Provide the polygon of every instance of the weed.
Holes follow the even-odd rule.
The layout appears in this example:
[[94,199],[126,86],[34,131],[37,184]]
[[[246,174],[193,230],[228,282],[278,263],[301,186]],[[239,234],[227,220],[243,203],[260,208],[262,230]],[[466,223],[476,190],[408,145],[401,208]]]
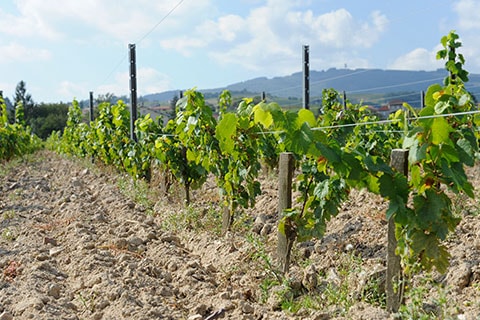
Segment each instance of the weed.
[[1,235],[4,240],[11,242],[15,240],[16,239],[16,235],[14,230],[8,227],[7,227],[3,229]]
[[95,302],[97,295],[95,292],[92,293],[88,296],[84,296],[80,291],[78,294],[78,298],[86,310],[91,311],[89,312],[94,313],[95,311]]
[[265,239],[264,239],[253,233],[248,233],[246,237],[247,242],[251,244],[253,248],[251,255],[253,259],[262,263],[262,269],[264,269],[278,281],[280,281],[281,277],[278,273],[271,260],[270,256],[267,252],[265,246]]
[[13,202],[17,202],[17,201],[21,200],[22,196],[22,190],[18,189],[14,191],[9,193],[8,197],[9,201]]
[[14,218],[16,214],[14,210],[11,210],[4,212],[2,215],[3,220],[10,220]]
[[[449,316],[450,310],[447,295],[448,291],[443,284],[436,282],[431,274],[425,274],[418,278],[418,283],[407,290],[405,296],[407,303],[401,305],[398,314],[403,319],[453,319]],[[436,297],[431,297],[432,292],[436,292]],[[456,312],[458,310],[451,310]]]
[[300,303],[294,299],[284,299],[281,305],[282,310],[287,311],[293,314],[297,313],[301,308],[302,307]]
[[153,199],[154,197],[153,192],[150,188],[147,182],[143,180],[134,180],[128,176],[124,175],[117,180],[117,184],[119,188],[123,195],[127,197],[137,204],[145,208],[147,214],[153,214],[153,207],[154,203]]
[[381,277],[377,277],[366,283],[365,287],[362,291],[361,295],[361,299],[366,302],[372,305],[386,308],[386,300],[385,283]]
[[244,234],[248,232],[249,231],[253,221],[251,215],[250,215],[246,213],[242,210],[238,210],[235,214],[235,218],[231,227],[231,231],[235,233]]
[[189,230],[198,231],[207,231],[217,236],[221,236],[221,217],[218,211],[214,207],[206,208],[201,208],[191,205],[187,207],[179,209],[178,211],[174,211],[162,213],[162,228],[166,230],[173,231]]

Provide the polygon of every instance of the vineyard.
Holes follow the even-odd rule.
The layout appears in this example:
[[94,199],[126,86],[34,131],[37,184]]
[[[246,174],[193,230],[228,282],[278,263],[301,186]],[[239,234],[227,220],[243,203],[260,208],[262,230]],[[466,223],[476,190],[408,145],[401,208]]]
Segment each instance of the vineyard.
[[[0,312],[55,316],[57,311],[67,318],[131,318],[213,319],[217,318],[272,319],[293,317],[319,319],[350,318],[383,319],[396,314],[405,318],[446,318],[480,312],[478,285],[479,271],[463,263],[455,246],[457,229],[476,233],[474,180],[478,151],[478,128],[480,121],[475,103],[463,86],[468,79],[463,56],[456,51],[461,45],[455,32],[441,40],[443,48],[438,53],[450,74],[443,83],[431,86],[425,93],[425,106],[419,111],[408,105],[382,122],[364,106],[340,102],[338,92],[325,89],[320,117],[309,110],[284,111],[275,102],[257,104],[247,97],[231,113],[231,95],[226,91],[220,95],[218,118],[198,91],[191,89],[177,103],[176,116],[164,126],[146,114],[135,122],[135,140],[130,137],[130,113],[124,102],[99,104],[99,116],[89,123],[82,122],[82,112],[76,100],[72,104],[64,132],[52,134],[45,144],[50,151],[41,151],[42,161],[29,160],[39,176],[29,178],[25,162],[19,164],[21,170],[4,166],[2,206],[2,255],[21,242],[22,237],[38,242],[43,237],[43,249],[23,261],[2,258],[0,262],[8,294],[14,294],[16,282],[40,272],[50,278],[36,289],[47,295],[8,312],[11,303],[0,304]],[[0,157],[7,160],[33,152],[42,145],[22,122],[22,107],[17,105],[16,124],[9,124],[2,104]],[[387,224],[390,230],[399,269],[392,279],[388,276],[391,260],[387,260]],[[447,306],[447,294],[459,289],[458,301],[473,293],[464,306]],[[27,199],[35,202],[40,211],[31,222],[25,215]],[[286,179],[286,205],[279,204],[278,175]],[[403,152],[405,170],[394,165],[393,154]],[[80,247],[66,246],[68,236],[79,237]],[[106,267],[123,279],[123,286],[110,279]],[[83,158],[84,169],[78,168],[79,162],[50,153]],[[469,270],[451,273],[451,262]],[[33,240],[20,221],[37,231]],[[74,276],[82,283],[56,281]],[[47,164],[60,162],[57,174]],[[279,165],[286,155],[291,160],[286,167]],[[89,280],[89,267],[97,273]],[[112,180],[124,194],[118,195]],[[7,205],[15,199],[23,205]],[[110,194],[104,199],[102,193],[105,188]],[[114,283],[115,290],[110,291],[107,284]],[[53,203],[45,208],[40,201]],[[63,238],[65,246],[57,245]]]

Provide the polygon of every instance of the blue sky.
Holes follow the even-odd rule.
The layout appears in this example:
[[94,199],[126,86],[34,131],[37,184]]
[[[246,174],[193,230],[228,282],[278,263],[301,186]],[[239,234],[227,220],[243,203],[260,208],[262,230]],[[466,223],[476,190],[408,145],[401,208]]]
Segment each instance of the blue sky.
[[464,44],[461,50],[467,61],[466,70],[480,74],[480,0],[367,0],[167,0],[2,0],[0,7],[0,88],[8,98],[12,98],[17,83],[21,80],[26,81],[28,90],[36,102],[70,101],[74,98],[87,100],[90,90],[96,95],[108,93],[129,94],[128,43],[136,43],[137,49],[138,92],[142,95],[174,89],[201,88],[215,88],[261,76],[274,77],[301,71],[301,52],[303,43],[310,45],[311,70],[326,70],[330,68],[368,68],[422,70],[434,70],[442,67],[442,63],[435,60],[440,38],[451,30],[456,30]]

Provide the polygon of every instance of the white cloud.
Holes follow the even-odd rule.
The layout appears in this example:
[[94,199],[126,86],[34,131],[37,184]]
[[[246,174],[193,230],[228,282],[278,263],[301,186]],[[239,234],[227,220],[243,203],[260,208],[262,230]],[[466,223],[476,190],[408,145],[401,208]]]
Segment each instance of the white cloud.
[[26,47],[17,43],[11,43],[4,46],[0,46],[0,63],[22,62],[43,61],[50,60],[51,56],[50,50],[33,48]]
[[[155,27],[179,2],[178,0],[153,1],[149,0],[138,0],[133,2],[128,0],[86,0],[82,1],[74,0],[63,0],[60,5],[59,0],[17,0],[16,5],[18,11],[17,15],[0,11],[0,32],[8,35],[26,37],[39,37],[51,40],[57,40],[61,38],[70,38],[72,34],[81,37],[90,38],[93,33],[103,33],[125,43],[138,41]],[[210,0],[198,0],[196,1],[186,1],[177,7],[173,13],[156,28],[155,32],[167,34],[173,29],[184,28],[186,24],[181,22],[190,19],[194,21],[201,17],[203,13],[211,11]],[[90,32],[83,34],[76,34],[76,29],[80,27],[90,28]]]
[[31,37],[40,36],[47,39],[55,39],[59,37],[60,33],[52,28],[42,15],[29,6],[24,6],[26,1],[19,1],[18,4],[19,15],[18,16],[5,12],[0,9],[0,33],[3,33],[7,35],[19,37]]
[[75,83],[65,80],[60,83],[58,87],[57,94],[58,94],[60,99],[67,101],[70,101],[74,99],[80,100],[84,98],[89,91],[84,84],[81,84]]
[[315,16],[312,11],[300,12],[292,12],[288,13],[287,20],[295,33],[300,34],[302,30],[310,34],[312,39],[318,38],[321,44],[327,47],[341,48],[350,47],[370,47],[376,42],[388,23],[388,19],[378,11],[373,12],[370,18],[372,23],[356,21],[349,11],[345,9],[340,9],[321,15]]
[[480,29],[480,20],[478,17],[478,12],[480,12],[480,2],[473,0],[460,0],[455,3],[454,10],[458,13],[459,17],[458,23],[460,28],[465,30]]
[[163,48],[177,51],[183,55],[188,57],[192,55],[192,50],[205,47],[209,44],[201,39],[193,39],[183,36],[184,37],[171,38],[166,40],[162,40],[160,43]]
[[436,59],[436,53],[440,48],[438,47],[431,51],[424,48],[418,48],[411,51],[404,55],[397,58],[388,68],[398,70],[435,70],[442,67],[445,63]]
[[205,48],[211,58],[216,61],[223,64],[235,64],[251,70],[262,70],[264,74],[286,74],[299,70],[302,44],[309,44],[313,52],[322,52],[323,60],[328,63],[322,67],[338,66],[338,61],[332,66],[332,60],[337,60],[339,56],[344,56],[347,49],[351,53],[348,61],[359,60],[353,51],[358,48],[369,48],[375,44],[384,32],[388,24],[386,16],[377,11],[372,12],[368,21],[358,21],[347,9],[340,9],[324,14],[317,15],[311,10],[301,10],[304,1],[268,0],[266,4],[253,9],[244,17],[237,15],[225,15],[218,18],[205,21],[182,38],[172,37],[161,42],[162,47],[166,49],[174,49],[185,55],[191,55],[193,50],[199,48]]

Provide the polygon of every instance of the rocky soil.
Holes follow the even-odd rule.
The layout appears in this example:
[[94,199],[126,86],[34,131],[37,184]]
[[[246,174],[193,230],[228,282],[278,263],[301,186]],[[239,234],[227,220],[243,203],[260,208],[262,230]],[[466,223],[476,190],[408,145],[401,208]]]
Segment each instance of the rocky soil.
[[[266,176],[256,207],[238,218],[232,232],[225,236],[219,236],[218,197],[214,185],[210,183],[193,195],[194,205],[187,210],[174,196],[162,196],[158,187],[152,186],[147,199],[136,197],[130,180],[110,170],[43,151],[25,160],[0,165],[0,320],[17,319],[306,319],[393,319],[382,307],[381,283],[385,268],[386,222],[384,218],[386,205],[381,199],[361,191],[353,193],[338,217],[332,220],[323,239],[297,245],[294,249],[292,267],[285,281],[276,276],[274,264],[276,237],[276,184],[274,175]],[[480,211],[476,203],[460,197],[454,203],[464,220],[449,240],[452,256],[451,267],[446,275],[423,275],[411,279],[416,289],[408,295],[404,314],[429,313],[431,318],[462,319],[480,319]],[[472,176],[480,178],[477,171],[472,170]]]

